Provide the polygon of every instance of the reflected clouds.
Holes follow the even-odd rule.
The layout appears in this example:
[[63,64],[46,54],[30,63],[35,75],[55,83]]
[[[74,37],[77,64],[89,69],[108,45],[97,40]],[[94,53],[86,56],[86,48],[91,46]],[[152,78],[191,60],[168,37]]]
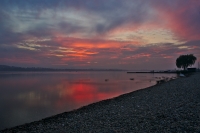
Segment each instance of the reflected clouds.
[[[155,84],[156,83],[149,82],[149,79],[152,78],[152,75],[148,75],[145,79],[146,80],[142,79],[143,82],[137,84],[133,81],[128,80],[130,77],[124,72],[59,72],[51,72],[53,73],[45,72],[34,72],[36,73],[26,72],[22,73],[18,72],[14,73],[1,73],[0,76],[0,111],[1,121],[0,130],[4,127],[9,127],[41,119],[53,115],[78,108],[95,102],[114,97],[129,92]],[[110,80],[107,82],[105,82],[105,78]]]
[[[1,122],[0,129],[7,127],[15,126],[21,124],[34,121],[60,113],[73,110],[89,104],[110,98],[116,97],[116,96],[133,91],[153,85],[156,83],[155,77],[160,77],[165,76],[170,78],[176,76],[175,74],[128,74],[125,72],[5,72],[7,73],[2,72],[0,75],[0,119],[1,117],[0,124]],[[136,80],[130,80],[130,78],[134,78]],[[106,82],[105,79],[109,79]]]

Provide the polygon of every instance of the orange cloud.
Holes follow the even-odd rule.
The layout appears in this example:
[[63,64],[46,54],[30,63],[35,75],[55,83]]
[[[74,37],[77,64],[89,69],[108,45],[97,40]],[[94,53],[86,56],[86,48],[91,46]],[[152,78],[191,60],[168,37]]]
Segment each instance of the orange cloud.
[[61,45],[61,46],[70,47],[70,46],[74,48],[88,48],[86,49],[95,48],[118,48],[125,44],[135,44],[134,42],[126,41],[118,41],[112,40],[96,39],[97,38],[91,39],[83,39],[79,38],[65,37],[58,37],[54,38],[54,41]]

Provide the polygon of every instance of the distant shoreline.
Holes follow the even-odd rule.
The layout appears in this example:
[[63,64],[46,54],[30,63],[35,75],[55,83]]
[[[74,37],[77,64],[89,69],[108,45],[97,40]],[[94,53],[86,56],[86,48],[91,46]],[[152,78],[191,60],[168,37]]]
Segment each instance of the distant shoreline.
[[145,72],[139,71],[141,72],[135,72],[129,71],[126,73],[170,73],[168,74],[173,73],[173,74],[178,72],[168,72],[166,71],[154,72],[149,71],[151,72]]
[[74,69],[76,68],[72,69],[63,69],[49,68],[33,67],[18,67],[14,66],[0,65],[0,72],[18,72],[16,71],[23,72],[65,72],[65,71],[67,72],[76,71],[74,72],[79,71],[126,71],[128,70],[116,69],[91,69],[93,68],[89,69]]

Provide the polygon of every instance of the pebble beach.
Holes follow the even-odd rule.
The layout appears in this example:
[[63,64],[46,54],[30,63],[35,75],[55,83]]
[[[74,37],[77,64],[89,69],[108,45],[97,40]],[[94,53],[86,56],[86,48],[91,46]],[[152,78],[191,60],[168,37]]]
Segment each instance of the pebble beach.
[[149,87],[144,89],[121,95],[117,97],[110,99],[105,100],[85,106],[73,111],[67,112],[37,121],[19,126],[7,129],[0,131],[0,133],[146,133],[150,132],[157,133],[200,133],[200,71],[192,74],[188,77],[182,77]]

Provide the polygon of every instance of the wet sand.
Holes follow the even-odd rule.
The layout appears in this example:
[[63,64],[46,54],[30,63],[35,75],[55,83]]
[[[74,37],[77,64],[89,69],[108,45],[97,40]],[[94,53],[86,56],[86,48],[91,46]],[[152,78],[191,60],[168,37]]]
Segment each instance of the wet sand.
[[126,94],[122,95],[118,97],[94,103],[76,110],[60,114],[38,121],[19,126],[13,128],[7,129],[0,131],[2,133],[70,133],[90,133],[110,133],[119,132],[117,133],[125,132],[129,133],[148,132],[156,132],[160,133],[169,132],[176,132],[174,133],[183,132],[189,132],[193,133],[195,132],[200,133],[200,73],[196,73],[187,77],[180,78],[173,80],[140,90]]

